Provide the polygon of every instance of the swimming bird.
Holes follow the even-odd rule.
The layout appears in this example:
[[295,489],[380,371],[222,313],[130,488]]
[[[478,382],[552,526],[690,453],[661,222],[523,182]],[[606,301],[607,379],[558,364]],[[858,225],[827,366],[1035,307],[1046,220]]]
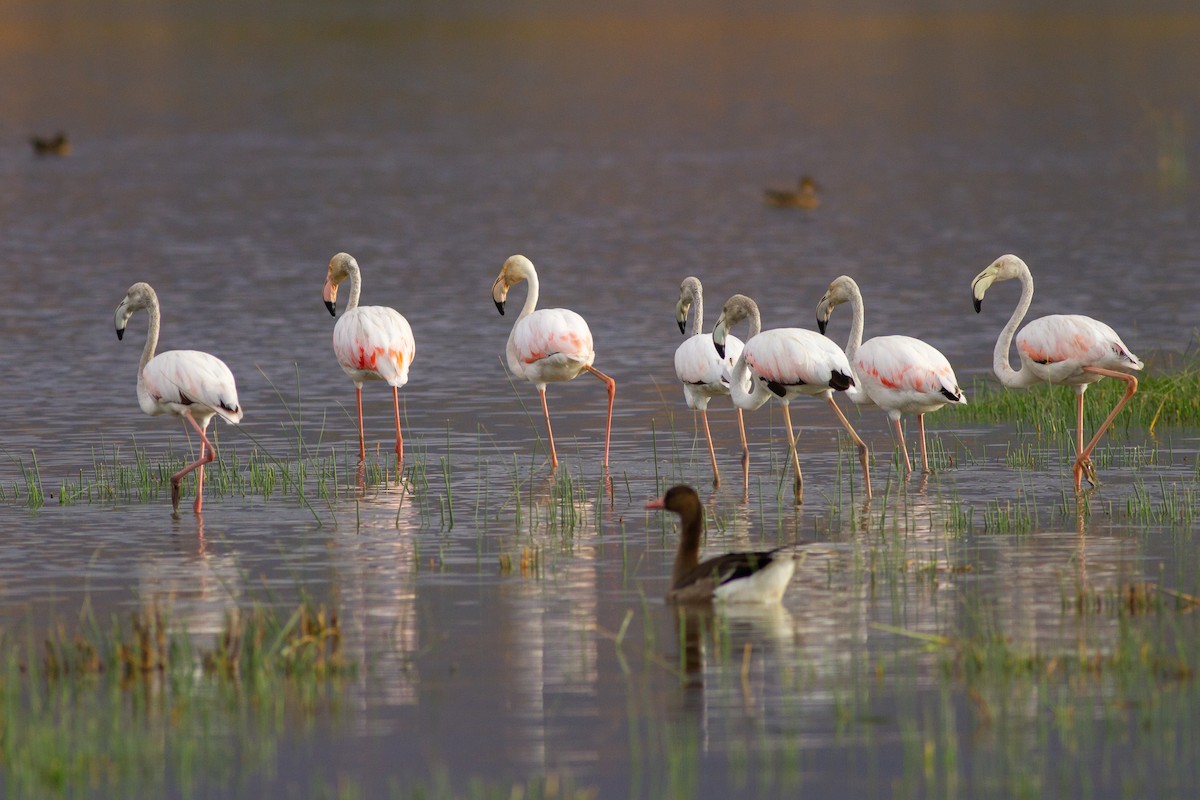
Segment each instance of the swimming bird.
[[331,315],[336,316],[336,299],[339,285],[346,280],[350,281],[349,297],[342,316],[335,325],[333,336],[333,348],[339,364],[355,385],[360,445],[360,481],[366,454],[362,402],[362,385],[367,380],[383,380],[392,387],[396,432],[395,448],[398,475],[403,462],[403,442],[399,409],[398,390],[407,383],[409,370],[415,354],[415,343],[410,325],[402,315],[388,306],[358,306],[361,289],[361,276],[358,261],[343,251],[331,258],[323,291],[325,305]]
[[812,211],[820,206],[819,188],[816,182],[812,177],[805,175],[799,179],[797,189],[791,190],[768,188],[764,190],[764,202],[769,206],[785,208],[799,208]]
[[30,141],[36,156],[66,156],[70,154],[71,150],[70,142],[64,132],[58,132],[54,137],[48,137],[32,136]]
[[[993,369],[1005,387],[1022,389],[1041,383],[1074,386],[1077,394],[1077,456],[1073,466],[1075,488],[1078,493],[1084,476],[1094,486],[1098,484],[1090,454],[1120,411],[1137,391],[1138,379],[1125,370],[1141,370],[1145,364],[1129,350],[1111,326],[1085,315],[1049,315],[1031,321],[1016,336],[1016,345],[1021,364],[1021,369],[1013,370],[1009,362],[1008,352],[1015,331],[1029,309],[1034,291],[1033,277],[1026,263],[1016,255],[1008,254],[997,259],[972,280],[973,301],[976,312],[980,312],[985,293],[994,282],[1015,279],[1021,282],[1022,292],[1016,308],[997,339],[993,357]],[[1089,384],[1099,381],[1105,376],[1125,382],[1126,391],[1087,444],[1083,444],[1084,394]]]
[[666,601],[673,603],[778,603],[785,592],[795,568],[795,557],[783,547],[767,551],[730,553],[699,562],[699,554],[704,512],[699,496],[693,488],[681,484],[673,487],[662,497],[648,503],[645,508],[672,511],[680,516],[682,530]]
[[558,462],[546,399],[546,383],[572,380],[586,370],[607,384],[608,406],[603,467],[608,468],[612,416],[616,387],[615,380],[592,366],[595,357],[592,335],[586,321],[576,312],[566,309],[535,309],[539,296],[539,283],[537,273],[531,261],[523,255],[513,255],[506,260],[492,286],[492,297],[499,313],[503,316],[508,291],[512,286],[523,281],[528,282],[528,294],[523,307],[511,330],[506,347],[507,364],[512,373],[533,383],[540,395],[547,428],[553,469],[557,468]]
[[833,397],[833,391],[846,391],[855,385],[852,370],[844,352],[827,338],[814,331],[795,328],[784,328],[761,331],[760,313],[756,303],[748,297],[739,294],[733,296],[726,302],[712,334],[715,347],[722,356],[730,327],[748,318],[750,332],[731,374],[730,395],[738,407],[749,410],[757,409],[773,397],[782,404],[789,441],[789,448],[795,470],[794,496],[797,504],[803,503],[803,480],[789,410],[790,399],[802,395],[820,397],[827,401],[841,423],[858,447],[866,497],[870,500],[869,450],[837,405]]
[[[725,357],[718,356],[712,342],[712,335],[702,333],[703,319],[703,298],[701,281],[695,277],[686,277],[680,287],[680,296],[676,306],[676,320],[682,333],[686,333],[688,338],[677,348],[674,358],[675,371],[684,388],[684,396],[689,407],[700,411],[713,470],[713,487],[719,486],[720,478],[707,416],[707,408],[710,398],[729,395],[730,372],[742,349],[742,341],[732,336],[727,336]],[[735,407],[742,444],[742,464],[744,476],[748,483],[749,453],[745,435],[742,409]],[[692,316],[691,330],[688,334],[685,327],[690,309]]]
[[857,382],[846,394],[855,404],[876,404],[886,411],[894,427],[908,473],[913,471],[900,422],[902,413],[916,413],[918,421],[923,472],[929,473],[924,415],[951,403],[967,404],[966,398],[960,388],[950,363],[940,351],[923,341],[909,336],[898,335],[878,336],[863,343],[864,306],[859,286],[851,277],[843,275],[833,281],[818,304],[816,313],[819,330],[824,334],[834,307],[849,302],[852,310],[851,331],[845,350]]
[[208,353],[190,350],[174,350],[155,355],[160,329],[160,305],[154,289],[148,283],[140,282],[131,286],[115,312],[115,327],[118,340],[122,339],[129,319],[135,312],[146,310],[149,318],[148,331],[138,370],[137,393],[140,408],[148,415],[172,414],[190,423],[200,437],[200,457],[170,477],[173,513],[178,514],[182,478],[195,469],[197,478],[193,513],[201,514],[205,465],[216,458],[216,450],[206,436],[206,429],[213,416],[219,416],[231,424],[237,424],[243,417],[233,375],[224,362]]

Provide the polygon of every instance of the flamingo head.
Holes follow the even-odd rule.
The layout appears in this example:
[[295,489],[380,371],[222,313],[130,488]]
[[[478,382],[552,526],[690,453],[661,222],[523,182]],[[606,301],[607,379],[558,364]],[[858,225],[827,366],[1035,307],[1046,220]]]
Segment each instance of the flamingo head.
[[676,306],[676,320],[681,333],[686,335],[686,324],[689,313],[693,305],[701,295],[701,285],[698,278],[689,276],[682,281],[680,287],[680,297]]
[[1013,254],[1007,254],[997,259],[978,275],[974,279],[972,283],[972,291],[974,307],[977,313],[981,311],[983,298],[988,288],[995,282],[1019,278],[1024,274],[1032,280],[1029,269],[1023,260]]
[[508,257],[492,286],[492,298],[499,313],[504,316],[507,294],[510,287],[537,275],[529,258],[519,254]]
[[139,282],[130,287],[125,297],[118,306],[115,313],[115,329],[118,340],[122,340],[127,323],[135,312],[158,307],[158,301],[154,289],[147,283]]
[[833,311],[835,307],[851,300],[858,287],[854,280],[848,276],[843,275],[835,279],[829,286],[826,292],[818,303],[816,311],[817,322],[819,331],[824,334]]
[[337,253],[331,260],[328,267],[327,278],[323,288],[323,297],[325,305],[331,316],[336,316],[336,302],[338,286],[354,272],[358,272],[359,268],[355,259],[347,253]]
[[725,341],[732,326],[746,319],[750,319],[750,334],[747,339],[751,338],[759,333],[760,325],[759,311],[755,302],[745,295],[737,294],[730,297],[725,304],[714,328],[712,334],[714,345],[720,357],[725,359]]

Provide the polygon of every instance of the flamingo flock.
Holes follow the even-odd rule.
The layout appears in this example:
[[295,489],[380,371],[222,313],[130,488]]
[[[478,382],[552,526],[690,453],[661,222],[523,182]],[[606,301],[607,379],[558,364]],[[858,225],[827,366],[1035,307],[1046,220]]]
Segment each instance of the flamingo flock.
[[[858,284],[845,274],[835,279],[817,305],[817,331],[793,327],[762,330],[759,306],[744,294],[728,298],[711,333],[703,333],[703,290],[699,278],[689,276],[681,282],[674,316],[684,340],[675,351],[674,364],[688,407],[700,412],[715,488],[722,482],[707,413],[711,399],[729,397],[738,422],[745,500],[749,490],[749,451],[742,414],[774,400],[782,406],[796,504],[804,502],[804,484],[790,408],[792,399],[807,396],[825,401],[858,450],[863,496],[871,499],[870,450],[834,399],[842,393],[853,403],[878,406],[889,416],[906,474],[913,470],[901,422],[902,414],[916,415],[923,474],[931,471],[923,416],[946,405],[967,403],[947,358],[923,340],[901,335],[876,336],[863,343],[864,303]],[[1074,386],[1077,398],[1076,458],[1071,468],[1077,493],[1085,480],[1098,486],[1092,452],[1139,386],[1134,373],[1144,366],[1109,325],[1083,315],[1050,315],[1033,320],[1017,332],[1033,300],[1033,278],[1026,263],[1012,254],[1001,256],[976,276],[971,285],[975,311],[980,312],[985,294],[994,283],[1017,279],[1023,287],[1016,308],[996,339],[993,368],[1002,385],[1018,390],[1045,383]],[[162,317],[157,294],[147,283],[135,283],[117,307],[114,322],[120,339],[133,313],[145,310],[150,320],[136,380],[138,402],[145,414],[178,416],[199,435],[199,457],[171,476],[172,509],[177,515],[184,476],[196,472],[195,514],[202,512],[204,466],[217,457],[206,430],[214,415],[235,426],[243,418],[233,374],[219,358],[197,350],[156,351]],[[515,254],[505,261],[492,285],[492,299],[503,316],[509,290],[521,282],[527,285],[526,299],[509,332],[505,352],[508,371],[537,388],[545,421],[551,471],[560,466],[546,396],[547,386],[589,373],[604,384],[607,397],[603,470],[608,474],[616,380],[595,367],[596,352],[590,327],[580,314],[565,308],[537,308],[541,285],[532,261]],[[359,306],[363,278],[356,259],[340,252],[329,261],[322,295],[327,309],[336,318],[338,287],[349,280],[348,299],[331,335],[335,359],[356,387],[360,485],[367,451],[361,389],[366,381],[382,381],[392,387],[397,468],[404,460],[399,391],[406,384],[415,353],[413,330],[401,313],[387,306]],[[683,576],[697,568],[692,532],[693,500],[682,490],[668,495],[652,507],[679,512],[686,528],[673,591],[682,597],[728,593],[721,580],[694,590]],[[1106,377],[1125,382],[1126,391],[1088,441],[1084,443],[1084,394],[1088,386]],[[851,307],[850,333],[844,350],[824,335],[835,307],[844,303]],[[739,578],[750,569],[734,558],[714,572]],[[1014,371],[1008,357],[1014,338],[1021,366]],[[731,330],[746,321],[748,337],[740,341]],[[760,565],[789,560],[754,554]]]

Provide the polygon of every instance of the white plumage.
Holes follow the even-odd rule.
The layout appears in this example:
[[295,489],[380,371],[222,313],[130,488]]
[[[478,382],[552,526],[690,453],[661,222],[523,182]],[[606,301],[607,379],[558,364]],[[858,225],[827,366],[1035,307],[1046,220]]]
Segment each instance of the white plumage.
[[198,459],[173,475],[170,480],[173,512],[178,513],[182,478],[194,470],[197,474],[196,498],[192,508],[197,515],[202,509],[204,466],[215,459],[216,450],[206,436],[206,429],[213,416],[220,416],[233,425],[243,419],[234,377],[223,361],[205,352],[190,350],[178,350],[155,354],[160,331],[161,313],[157,295],[149,284],[140,282],[132,285],[115,311],[115,326],[118,339],[122,339],[129,320],[136,311],[147,310],[149,318],[148,332],[138,369],[137,390],[139,405],[147,415],[172,414],[190,423],[200,437],[200,453]]
[[[719,486],[720,478],[707,416],[707,405],[713,397],[729,396],[732,368],[741,354],[743,343],[734,336],[726,336],[724,358],[716,353],[711,334],[703,334],[703,299],[702,286],[698,278],[688,277],[681,283],[679,299],[676,308],[676,320],[681,332],[685,333],[689,309],[692,316],[690,332],[676,350],[674,360],[676,375],[683,385],[685,400],[690,408],[700,411],[713,470],[713,486]],[[735,407],[743,449],[742,462],[744,477],[748,482],[749,454],[745,435],[741,408]]]
[[866,497],[871,498],[869,470],[869,449],[833,400],[833,390],[844,391],[854,386],[853,372],[844,352],[828,339],[815,331],[793,328],[785,328],[762,331],[759,310],[753,300],[743,295],[734,295],[726,303],[713,332],[714,346],[722,354],[729,327],[749,318],[750,332],[732,372],[730,388],[733,401],[740,409],[755,410],[773,397],[782,404],[789,441],[789,449],[796,475],[794,489],[796,503],[803,501],[803,482],[789,410],[790,399],[800,396],[820,397],[826,400],[859,449]]

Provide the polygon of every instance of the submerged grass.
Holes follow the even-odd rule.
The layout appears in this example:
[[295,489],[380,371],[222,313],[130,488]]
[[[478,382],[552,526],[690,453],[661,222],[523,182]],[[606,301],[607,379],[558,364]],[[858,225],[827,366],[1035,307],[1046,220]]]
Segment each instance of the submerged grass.
[[[115,617],[102,625],[85,606],[73,631],[57,623],[40,637],[31,631],[0,635],[0,787],[10,796],[73,796],[103,792],[119,796],[158,796],[169,794],[167,782],[176,782],[185,795],[200,785],[221,786],[232,780],[234,769],[255,770],[273,757],[274,743],[292,720],[336,702],[337,690],[358,668],[344,653],[338,610],[304,600],[289,614],[261,605],[231,610],[209,648],[197,647],[192,636],[170,625],[169,611],[158,605],[144,606],[124,621]],[[241,727],[253,728],[253,734],[231,737],[228,733]]]

